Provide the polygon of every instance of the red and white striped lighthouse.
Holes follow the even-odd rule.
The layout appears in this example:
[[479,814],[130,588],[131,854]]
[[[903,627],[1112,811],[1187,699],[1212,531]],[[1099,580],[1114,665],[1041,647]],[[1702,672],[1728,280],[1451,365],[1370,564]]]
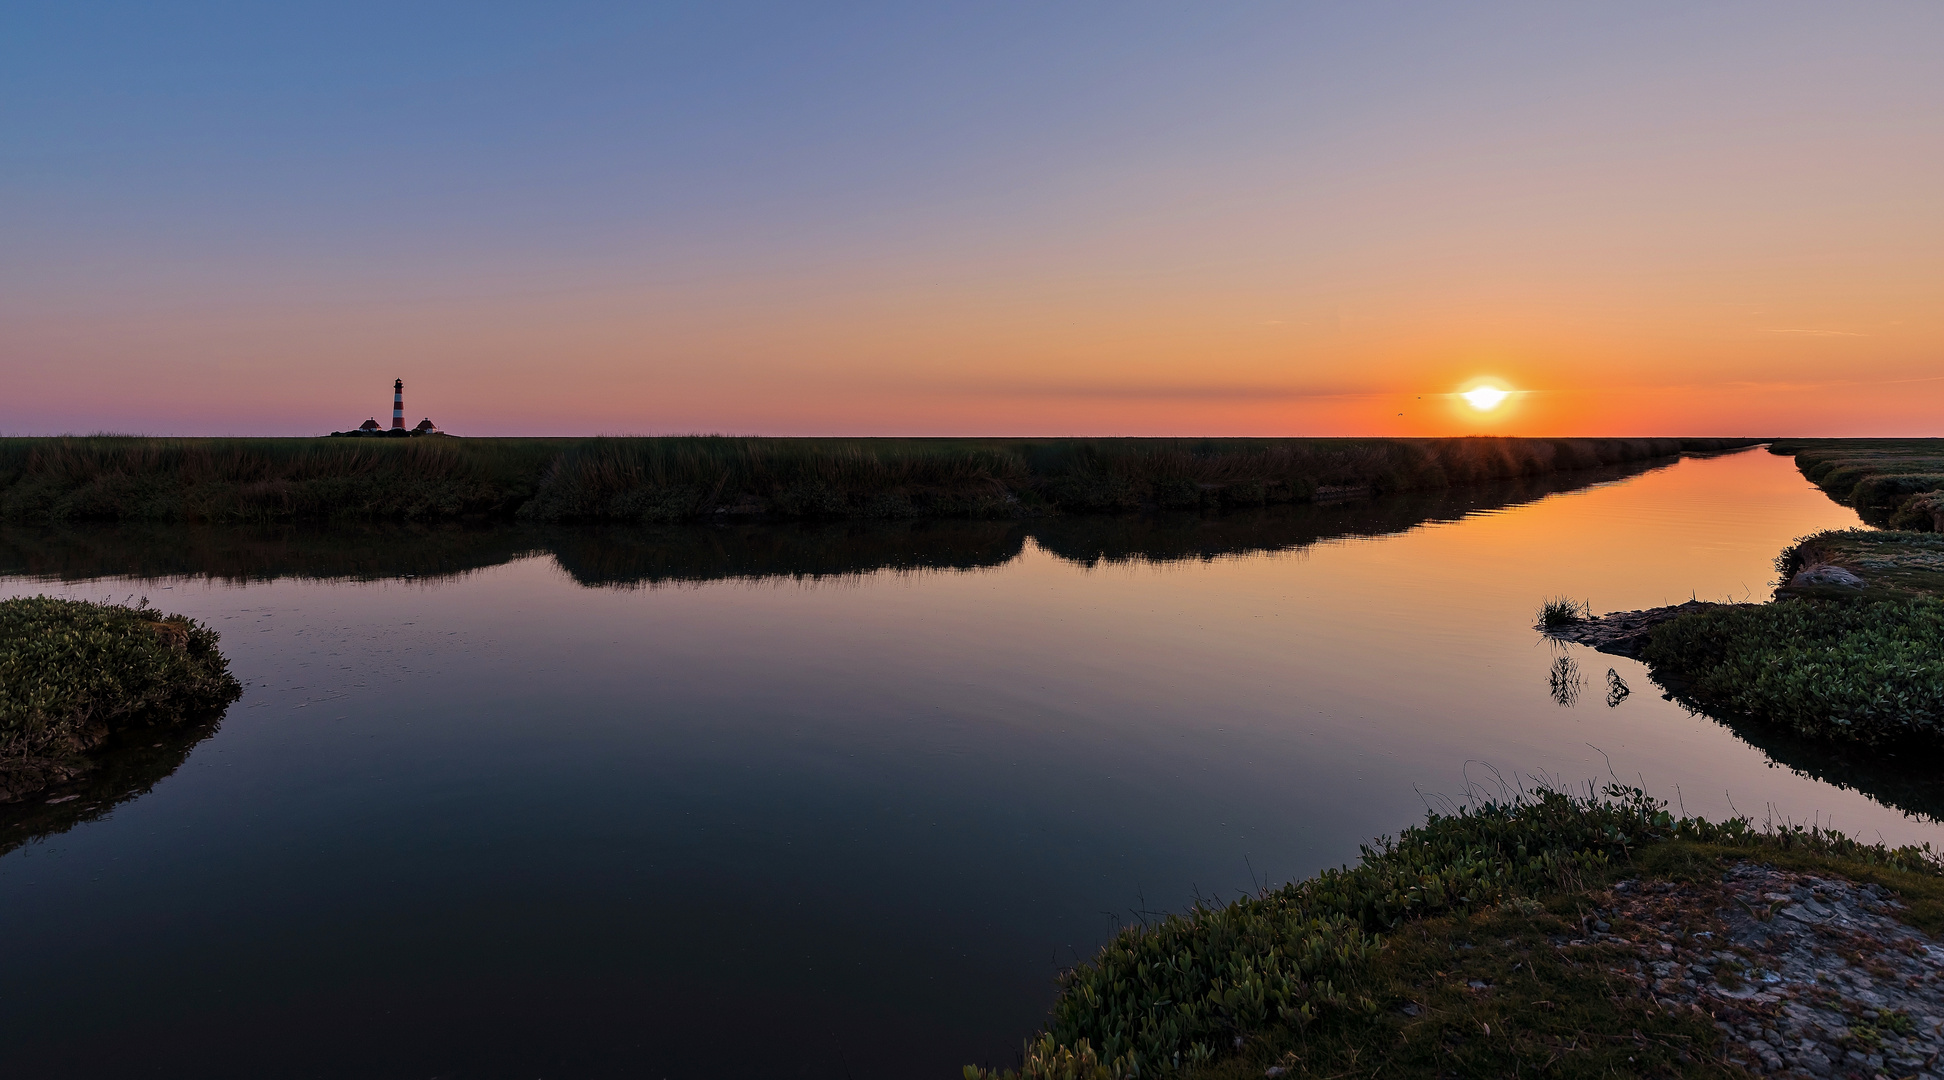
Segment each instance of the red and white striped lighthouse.
[[406,430],[403,423],[402,388],[402,379],[397,379],[394,385],[394,404],[391,427],[393,430],[400,431]]

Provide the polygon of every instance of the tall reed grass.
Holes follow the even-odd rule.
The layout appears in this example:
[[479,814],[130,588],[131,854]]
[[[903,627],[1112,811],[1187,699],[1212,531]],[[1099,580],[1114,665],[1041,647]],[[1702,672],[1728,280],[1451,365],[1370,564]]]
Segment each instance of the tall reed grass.
[[91,437],[0,440],[0,520],[41,523],[91,520],[249,522],[330,519],[376,520],[523,519],[545,522],[663,522],[717,515],[886,518],[929,516],[1011,517],[1056,512],[1209,508],[1300,502],[1346,494],[1410,491],[1576,470],[1744,445],[1745,439],[786,439],[715,437],[556,439],[167,439]]

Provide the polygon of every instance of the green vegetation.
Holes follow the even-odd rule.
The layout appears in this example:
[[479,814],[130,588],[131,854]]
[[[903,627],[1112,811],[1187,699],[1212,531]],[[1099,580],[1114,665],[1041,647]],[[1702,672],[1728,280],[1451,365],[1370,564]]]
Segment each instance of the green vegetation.
[[329,519],[368,520],[522,519],[538,522],[663,522],[717,515],[890,518],[925,516],[1016,517],[1055,512],[1217,508],[1311,501],[1339,495],[1419,490],[1576,470],[1749,445],[1746,439],[778,439],[711,437],[584,439],[167,439],[98,437],[0,440],[0,521],[47,524],[84,521],[258,523]]
[[235,700],[242,691],[216,647],[217,634],[191,619],[162,613],[146,605],[128,606],[28,596],[0,602],[0,803],[84,772],[90,763],[82,756],[123,728],[174,725],[205,718]]
[[1870,523],[1898,529],[1944,532],[1944,439],[1880,440],[1781,440],[1770,445],[1771,453],[1792,454],[1801,473],[1839,503],[1857,508]]
[[[1603,945],[1556,947],[1576,937],[1591,895],[1621,876],[1697,878],[1750,856],[1876,882],[1902,894],[1910,921],[1926,929],[1944,923],[1944,869],[1928,847],[1887,849],[1819,830],[1757,831],[1745,818],[1716,823],[1673,815],[1642,791],[1613,785],[1601,797],[1544,790],[1429,820],[1365,851],[1359,864],[1228,904],[1123,929],[1095,958],[1066,975],[1048,1029],[1026,1047],[1027,1080],[1115,1080],[1130,1076],[1259,1077],[1273,1064],[1309,1075],[1722,1075],[1728,1072],[1710,1052],[1719,1036],[1704,1016],[1662,1009],[1618,990]],[[1507,989],[1489,996],[1468,992],[1472,980]],[[967,1080],[995,1075],[969,1066]]]
[[[1783,594],[1816,598],[1877,599],[1917,595],[1944,597],[1944,533],[1856,529],[1824,532],[1800,539],[1776,559]],[[1819,566],[1841,567],[1864,580],[1862,590],[1791,585],[1800,571]]]
[[1664,622],[1650,630],[1640,654],[1654,669],[1655,677],[1688,704],[1737,726],[1755,725],[1813,742],[1933,752],[1944,745],[1944,534],[1844,529],[1803,538],[1777,558],[1779,600],[1761,605],[1714,605]]
[[1650,630],[1641,652],[1658,679],[1687,703],[1738,728],[1759,727],[1805,742],[1920,751],[1931,758],[1944,743],[1944,535],[1937,532],[1944,518],[1944,440],[1804,440],[1771,444],[1771,452],[1793,454],[1801,473],[1838,501],[1855,507],[1867,518],[1907,528],[1897,531],[1862,529],[1829,531],[1801,539],[1778,557],[1778,601],[1760,605],[1719,605],[1681,615]]
[[1709,712],[1725,712],[1778,726],[1803,737],[1877,745],[1944,741],[1944,601],[1926,597],[1870,601],[1796,600],[1760,605],[1731,605],[1677,617],[1653,630],[1643,654],[1659,679]]

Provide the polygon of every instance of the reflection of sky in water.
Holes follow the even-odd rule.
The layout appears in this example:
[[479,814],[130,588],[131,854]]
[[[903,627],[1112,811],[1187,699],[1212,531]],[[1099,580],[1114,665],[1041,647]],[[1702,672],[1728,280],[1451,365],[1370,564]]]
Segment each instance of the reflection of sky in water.
[[[1614,772],[1707,814],[1775,811],[1902,843],[1938,833],[1862,796],[1779,770],[1735,735],[1660,698],[1640,664],[1573,648],[1581,688],[1567,709],[1549,692],[1557,653],[1528,628],[1541,597],[1567,593],[1604,610],[1765,593],[1773,556],[1794,535],[1856,521],[1797,477],[1788,460],[1758,452],[1704,461],[1382,539],[1328,541],[1295,553],[1081,567],[1032,544],[998,568],[628,589],[579,587],[545,554],[435,581],[12,584],[9,591],[148,597],[216,624],[248,694],[173,777],[101,820],[0,858],[0,1040],[53,1073],[116,1076],[138,1061],[178,1075],[259,1075],[265,1062],[363,1074],[704,1075],[950,1075],[967,1060],[1006,1061],[1050,1000],[1054,971],[1095,947],[1116,918],[1310,873],[1421,817],[1425,796],[1517,771],[1584,780]],[[1606,671],[1635,691],[1615,698]]]

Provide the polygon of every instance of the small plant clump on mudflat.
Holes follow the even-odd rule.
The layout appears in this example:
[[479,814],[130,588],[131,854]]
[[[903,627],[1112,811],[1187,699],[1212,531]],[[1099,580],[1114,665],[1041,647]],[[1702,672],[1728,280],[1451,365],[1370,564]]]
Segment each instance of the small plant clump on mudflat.
[[86,770],[84,755],[119,730],[140,725],[173,725],[208,715],[240,697],[241,688],[217,648],[217,633],[194,620],[157,611],[143,602],[130,606],[36,596],[0,601],[0,801],[7,801]]
[[1557,596],[1546,599],[1538,610],[1537,617],[1538,624],[1546,629],[1582,621],[1590,617],[1590,603],[1580,602],[1564,596]]
[[1803,737],[1870,745],[1944,742],[1944,602],[1928,596],[1870,601],[1800,600],[1720,607],[1677,617],[1654,630],[1643,653],[1657,674],[1691,704],[1781,727]]
[[1579,944],[1585,955],[1567,956],[1557,946],[1584,935],[1588,897],[1624,875],[1702,876],[1740,858],[1799,863],[1884,883],[1908,897],[1914,924],[1935,923],[1944,889],[1938,858],[1929,848],[1871,846],[1819,829],[1758,830],[1745,818],[1716,822],[1674,815],[1641,790],[1614,784],[1599,795],[1543,790],[1443,815],[1363,850],[1361,863],[1221,906],[1200,905],[1182,915],[1124,929],[1093,959],[1064,976],[1049,1028],[1027,1043],[1020,1072],[965,1067],[965,1080],[1126,1080],[1133,1077],[1182,1076],[1205,1080],[1268,1076],[1738,1075],[1713,1052],[1719,1034],[1705,1016],[1659,1008],[1613,979],[1600,945]]

